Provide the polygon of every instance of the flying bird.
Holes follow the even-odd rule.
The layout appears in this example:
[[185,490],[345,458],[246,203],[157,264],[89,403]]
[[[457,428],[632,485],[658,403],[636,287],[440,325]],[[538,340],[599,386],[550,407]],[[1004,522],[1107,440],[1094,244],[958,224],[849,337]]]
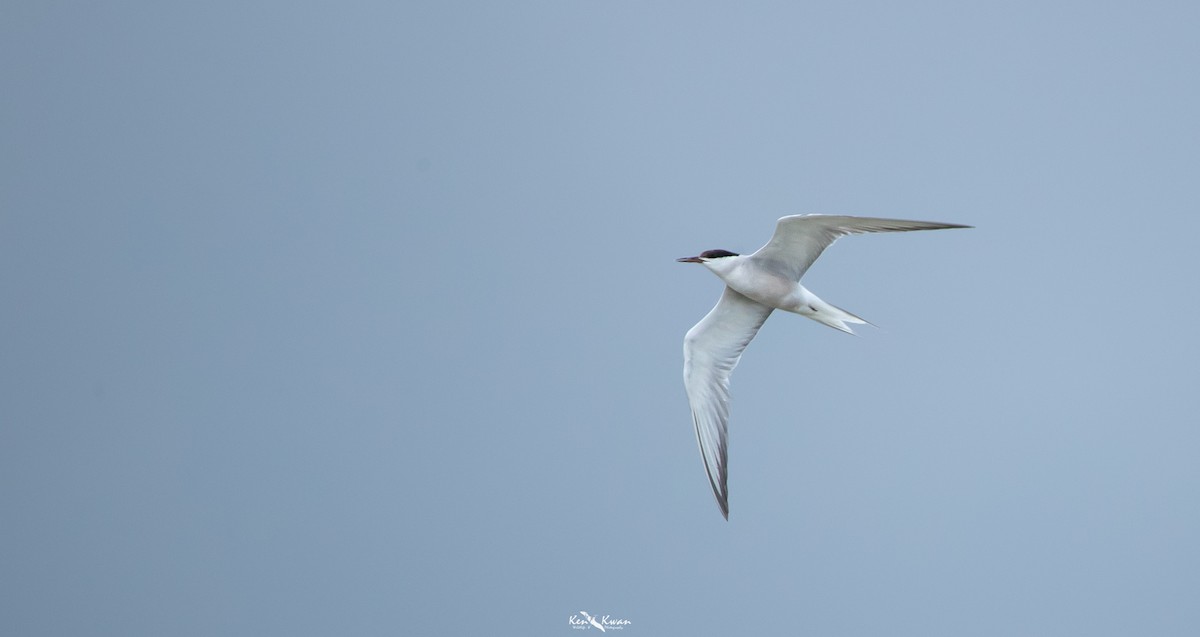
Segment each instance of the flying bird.
[[826,248],[840,237],[850,234],[964,228],[972,226],[944,223],[833,215],[794,215],[780,218],[770,241],[753,254],[743,255],[720,249],[703,251],[699,256],[680,258],[678,262],[702,264],[727,284],[717,305],[687,333],[684,340],[684,380],[701,454],[711,487],[724,518],[728,520],[727,457],[727,426],[729,417],[730,379],[743,351],[773,310],[778,309],[798,314],[847,333],[854,333],[848,324],[866,324],[865,320],[823,301],[799,283],[804,274]]

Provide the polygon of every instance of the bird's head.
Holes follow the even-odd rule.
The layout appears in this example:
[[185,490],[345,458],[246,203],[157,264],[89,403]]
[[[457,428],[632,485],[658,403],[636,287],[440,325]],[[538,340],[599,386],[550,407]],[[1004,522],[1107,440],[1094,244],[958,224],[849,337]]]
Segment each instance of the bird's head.
[[736,253],[721,249],[705,250],[697,256],[681,258],[677,259],[677,262],[688,263],[699,263],[706,266],[710,269],[719,268],[726,265],[732,265],[732,262],[738,260],[733,258],[740,256]]

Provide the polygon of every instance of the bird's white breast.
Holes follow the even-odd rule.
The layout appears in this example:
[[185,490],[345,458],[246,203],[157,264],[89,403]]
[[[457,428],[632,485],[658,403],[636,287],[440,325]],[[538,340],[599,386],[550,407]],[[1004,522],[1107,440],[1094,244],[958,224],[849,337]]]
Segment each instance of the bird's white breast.
[[764,305],[775,308],[785,309],[794,304],[800,286],[783,272],[749,259],[744,259],[725,272],[713,270],[732,289]]

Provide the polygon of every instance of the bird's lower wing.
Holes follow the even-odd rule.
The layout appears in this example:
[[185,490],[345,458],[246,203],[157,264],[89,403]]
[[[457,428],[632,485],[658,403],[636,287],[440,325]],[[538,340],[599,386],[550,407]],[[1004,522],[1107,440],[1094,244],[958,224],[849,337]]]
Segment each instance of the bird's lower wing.
[[712,489],[724,516],[728,519],[727,463],[727,425],[729,414],[729,385],[731,375],[743,351],[772,312],[772,308],[760,304],[727,287],[717,305],[687,333],[684,343],[684,380],[702,457]]
[[897,232],[971,227],[958,224],[879,218],[833,215],[795,215],[779,218],[776,230],[770,241],[751,256],[784,272],[797,282],[825,249],[840,237],[850,234],[881,232]]

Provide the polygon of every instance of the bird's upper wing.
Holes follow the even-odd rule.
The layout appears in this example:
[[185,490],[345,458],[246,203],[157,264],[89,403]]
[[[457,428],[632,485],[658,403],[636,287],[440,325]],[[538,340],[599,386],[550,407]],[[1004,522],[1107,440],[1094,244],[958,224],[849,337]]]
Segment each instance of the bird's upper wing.
[[710,483],[724,517],[728,520],[727,464],[727,424],[729,413],[729,389],[730,377],[743,351],[773,310],[769,307],[762,305],[727,287],[719,302],[702,320],[689,330],[684,340],[684,379],[700,449]]
[[891,232],[971,227],[957,224],[849,216],[821,215],[795,215],[779,218],[773,238],[750,257],[788,274],[793,280],[798,281],[826,247],[843,235],[873,232]]

